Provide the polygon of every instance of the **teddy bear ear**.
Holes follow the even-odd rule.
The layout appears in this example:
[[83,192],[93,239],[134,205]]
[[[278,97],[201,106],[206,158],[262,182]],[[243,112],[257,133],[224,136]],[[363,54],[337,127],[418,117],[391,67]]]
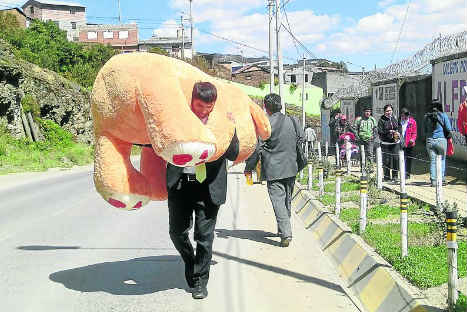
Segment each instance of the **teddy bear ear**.
[[250,109],[250,113],[254,122],[255,126],[256,134],[263,140],[265,140],[269,138],[271,134],[271,126],[269,120],[266,115],[266,114],[258,105],[251,101],[249,104]]

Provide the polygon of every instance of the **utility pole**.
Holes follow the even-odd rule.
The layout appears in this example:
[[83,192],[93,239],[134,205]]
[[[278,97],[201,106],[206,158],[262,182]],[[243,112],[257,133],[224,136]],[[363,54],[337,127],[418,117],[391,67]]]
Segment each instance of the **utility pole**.
[[306,71],[305,69],[306,59],[304,54],[303,59],[303,68],[302,87],[302,126],[304,130],[305,128],[306,115],[305,112],[305,79]]
[[283,72],[282,55],[280,47],[280,33],[281,25],[280,4],[280,0],[275,0],[276,2],[276,42],[277,48],[278,70],[279,90],[279,94],[281,98],[282,109],[281,112],[285,114],[286,113],[286,109],[284,101],[283,82]]
[[121,13],[120,0],[118,0],[118,11],[119,15],[118,20],[119,18],[119,24],[121,24]]
[[273,51],[273,0],[269,0],[268,4],[269,14],[269,59],[270,79],[270,93],[273,93],[274,87],[274,72]]
[[195,49],[194,51],[193,33],[193,24],[192,7],[192,0],[188,0],[190,1],[190,37],[191,41],[192,59],[194,58]]
[[181,53],[181,59],[183,60],[185,58],[184,55],[184,29],[183,20],[183,16],[181,16],[181,31],[182,29],[181,34],[182,38]]

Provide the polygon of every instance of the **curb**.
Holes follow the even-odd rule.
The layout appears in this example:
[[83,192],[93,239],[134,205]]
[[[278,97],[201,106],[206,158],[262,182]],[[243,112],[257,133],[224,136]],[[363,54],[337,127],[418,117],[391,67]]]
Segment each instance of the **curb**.
[[361,307],[370,312],[427,312],[442,311],[437,308],[429,306],[420,290],[410,284],[401,276],[391,266],[357,235],[353,234],[350,228],[332,214],[304,188],[296,183],[292,197],[292,208],[295,213],[302,221],[306,229],[311,230],[317,239],[322,249],[333,261],[347,288],[360,303]]

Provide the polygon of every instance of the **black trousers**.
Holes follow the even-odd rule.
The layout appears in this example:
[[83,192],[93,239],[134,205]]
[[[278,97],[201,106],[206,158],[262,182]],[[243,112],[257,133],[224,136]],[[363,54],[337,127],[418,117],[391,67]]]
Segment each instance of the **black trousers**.
[[[172,242],[180,254],[185,263],[185,275],[189,286],[193,287],[198,281],[201,285],[206,286],[209,278],[210,264],[212,257],[212,248],[214,237],[214,231],[216,223],[219,206],[215,205],[211,202],[207,185],[202,185],[196,181],[190,182],[182,177],[178,183],[168,193],[169,223],[169,231]],[[193,225],[193,211],[195,215],[194,224],[194,239],[196,242],[196,254],[189,239],[189,231]]]
[[412,169],[412,165],[413,151],[414,147],[405,147],[404,149],[403,147],[404,155],[405,164],[406,172],[406,177],[409,177],[411,173]]
[[400,145],[398,144],[381,144],[383,163],[384,179],[390,179],[390,172],[392,168],[392,178],[395,179],[398,177],[399,162],[399,158],[398,153],[399,153]]

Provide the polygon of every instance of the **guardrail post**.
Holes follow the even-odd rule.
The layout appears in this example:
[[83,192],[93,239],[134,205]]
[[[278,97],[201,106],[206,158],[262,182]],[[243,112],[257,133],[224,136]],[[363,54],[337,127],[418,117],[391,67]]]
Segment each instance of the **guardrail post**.
[[306,159],[309,159],[309,146],[308,141],[305,141],[305,151]]
[[308,164],[308,190],[310,191],[312,190],[313,180],[312,182],[313,178],[313,164],[314,163],[310,162]]
[[318,155],[318,161],[321,161],[322,157],[321,144],[321,142],[319,142],[317,143]]
[[436,203],[438,211],[442,211],[442,202],[443,198],[442,189],[442,156],[440,155],[436,155]]
[[335,192],[335,214],[338,218],[340,216],[341,208],[341,182],[342,170],[339,168],[337,168],[336,173]]
[[448,283],[448,301],[449,311],[453,311],[456,304],[458,298],[457,287],[458,276],[457,263],[457,249],[458,247],[456,239],[457,225],[457,211],[446,211],[447,237],[448,259],[449,276]]
[[376,150],[377,171],[377,189],[382,190],[383,173],[382,158],[382,150],[380,146],[378,146]]
[[364,145],[360,145],[361,162],[361,174],[364,175],[365,175],[365,169],[366,171],[365,166],[366,162],[365,151]]
[[340,157],[339,146],[337,142],[335,146],[336,152],[336,167],[339,168],[341,167],[340,161]]
[[325,143],[325,161],[327,162],[329,148],[329,144],[327,140]]
[[347,170],[347,175],[350,175],[351,169],[351,143],[347,141],[345,144],[346,152]]
[[401,193],[400,196],[400,212],[401,234],[401,254],[403,258],[408,256],[408,197],[406,193]]
[[320,161],[319,168],[319,197],[322,197],[324,194],[324,170],[323,165]]
[[360,178],[360,224],[359,233],[361,234],[365,232],[367,221],[367,204],[368,180],[367,176],[362,175]]

